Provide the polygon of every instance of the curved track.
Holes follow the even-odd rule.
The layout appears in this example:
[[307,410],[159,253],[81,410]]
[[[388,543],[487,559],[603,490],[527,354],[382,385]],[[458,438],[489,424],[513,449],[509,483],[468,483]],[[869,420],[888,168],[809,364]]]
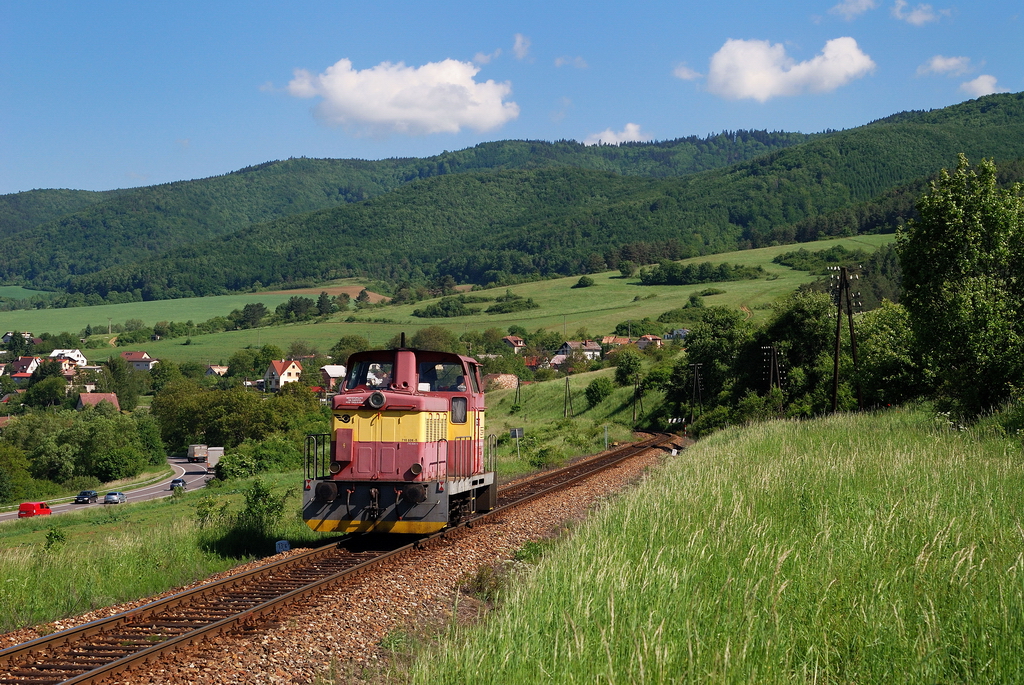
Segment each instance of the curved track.
[[378,565],[432,545],[443,538],[458,535],[478,521],[577,482],[674,438],[670,435],[660,435],[504,488],[499,493],[497,507],[456,527],[406,545],[390,536],[384,540],[374,538],[376,545],[402,545],[391,549],[366,550],[364,537],[351,538],[297,554],[259,568],[159,600],[127,612],[44,637],[0,651],[0,685],[14,684],[53,685],[60,683],[96,683],[119,672],[144,664],[210,634],[218,634],[258,624],[281,608],[298,602],[321,588],[364,573]]

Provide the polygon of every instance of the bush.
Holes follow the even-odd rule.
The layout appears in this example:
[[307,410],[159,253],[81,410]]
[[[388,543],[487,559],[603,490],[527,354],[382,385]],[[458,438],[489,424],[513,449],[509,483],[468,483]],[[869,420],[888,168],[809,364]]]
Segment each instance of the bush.
[[564,456],[559,448],[548,446],[540,449],[528,458],[528,462],[530,466],[538,469],[549,468],[560,464],[564,460]]
[[588,276],[582,276],[572,288],[584,288],[593,286],[595,283],[594,279]]
[[612,381],[605,377],[601,377],[594,380],[586,387],[585,394],[589,407],[592,408],[599,404],[611,394],[614,388]]

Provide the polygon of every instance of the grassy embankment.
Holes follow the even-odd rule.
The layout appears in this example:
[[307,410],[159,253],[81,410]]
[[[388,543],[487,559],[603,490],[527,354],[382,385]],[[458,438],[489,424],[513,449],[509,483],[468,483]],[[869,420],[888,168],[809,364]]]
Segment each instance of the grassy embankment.
[[[168,499],[91,508],[80,512],[28,519],[0,524],[0,632],[46,622],[109,605],[144,597],[178,587],[232,567],[247,560],[218,553],[216,542],[218,529],[199,530],[195,506],[204,496],[213,495],[217,508],[226,503],[232,513],[241,509],[243,494],[252,481],[232,481],[218,489],[195,491]],[[278,538],[290,540],[294,546],[325,543],[325,538],[309,530],[300,520],[298,490],[300,474],[267,474],[263,479],[279,494],[289,489],[297,492],[288,502],[286,517],[275,532]],[[266,553],[273,553],[272,544]]]
[[[488,411],[486,433],[499,437],[496,469],[500,479],[507,480],[542,467],[553,465],[575,456],[595,453],[604,450],[604,430],[607,426],[609,443],[632,441],[633,410],[632,405],[633,387],[616,388],[611,395],[593,408],[589,408],[583,391],[593,379],[603,376],[611,378],[615,370],[610,368],[569,377],[573,413],[568,417],[563,416],[565,405],[565,378],[521,386],[518,409],[514,390],[495,390],[487,394]],[[663,392],[650,392],[643,397],[643,408],[648,411],[662,401]],[[517,446],[516,441],[509,438],[509,429],[524,428],[524,437]]]
[[[616,271],[591,275],[597,285],[580,289],[571,288],[579,279],[574,277],[520,284],[510,289],[517,294],[534,299],[541,308],[512,314],[494,315],[480,314],[449,319],[423,319],[412,316],[412,311],[431,302],[336,314],[328,322],[286,325],[192,337],[188,346],[183,338],[149,342],[140,346],[155,358],[206,363],[225,361],[234,352],[246,346],[271,343],[285,349],[296,339],[307,340],[325,352],[343,335],[365,335],[373,345],[381,345],[403,330],[410,336],[425,326],[442,325],[457,333],[516,324],[532,329],[564,330],[571,337],[579,327],[585,327],[594,335],[609,334],[617,323],[630,319],[655,318],[663,312],[685,305],[690,295],[712,285],[727,292],[707,298],[707,304],[751,309],[755,318],[765,315],[758,307],[768,304],[815,278],[807,273],[770,263],[776,255],[802,247],[818,251],[842,243],[846,248],[872,250],[893,240],[893,235],[868,235],[797,245],[786,245],[693,258],[684,262],[728,263],[764,267],[769,275],[767,279],[687,286],[640,286],[638,278],[622,279]],[[109,318],[118,323],[134,317],[150,325],[160,321],[200,321],[224,315],[251,302],[262,302],[272,309],[291,294],[251,293],[227,296],[109,305],[57,310],[23,310],[0,313],[4,329],[57,333],[67,329],[77,334],[88,324],[102,323]],[[84,350],[90,360],[105,360],[115,348]],[[491,297],[503,294],[504,288],[474,293]],[[389,320],[385,323],[373,323],[374,318]],[[351,315],[360,321],[344,322]],[[488,307],[487,302],[471,306]]]
[[982,437],[937,426],[926,412],[895,411],[879,415],[850,415],[803,422],[778,422],[720,432],[662,466],[642,486],[603,509],[508,587],[496,611],[483,625],[454,628],[435,650],[415,661],[412,682],[793,682],[1010,682],[1019,680],[1024,664],[1024,574],[1021,515],[1024,510],[1024,465],[1019,438]]

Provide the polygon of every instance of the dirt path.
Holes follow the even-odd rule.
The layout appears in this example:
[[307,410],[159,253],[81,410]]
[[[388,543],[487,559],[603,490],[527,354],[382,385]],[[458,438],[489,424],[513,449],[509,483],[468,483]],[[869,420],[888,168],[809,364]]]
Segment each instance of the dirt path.
[[745,315],[744,319],[749,320],[752,316],[752,311],[745,305],[741,305],[740,307],[741,311],[743,311]]

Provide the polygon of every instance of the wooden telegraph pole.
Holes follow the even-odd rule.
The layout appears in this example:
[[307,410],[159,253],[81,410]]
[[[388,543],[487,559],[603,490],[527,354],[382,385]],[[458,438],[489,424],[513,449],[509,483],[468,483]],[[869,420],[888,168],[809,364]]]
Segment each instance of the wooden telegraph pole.
[[834,272],[832,278],[838,280],[836,293],[837,315],[837,323],[835,337],[832,401],[832,413],[837,412],[838,400],[839,370],[839,362],[841,350],[841,329],[843,314],[843,303],[845,299],[850,337],[851,349],[854,367],[854,377],[859,409],[863,409],[863,402],[858,370],[857,348],[853,316],[853,305],[860,306],[859,298],[860,292],[851,295],[851,281],[859,279],[859,275],[850,275],[846,267],[830,267]]

